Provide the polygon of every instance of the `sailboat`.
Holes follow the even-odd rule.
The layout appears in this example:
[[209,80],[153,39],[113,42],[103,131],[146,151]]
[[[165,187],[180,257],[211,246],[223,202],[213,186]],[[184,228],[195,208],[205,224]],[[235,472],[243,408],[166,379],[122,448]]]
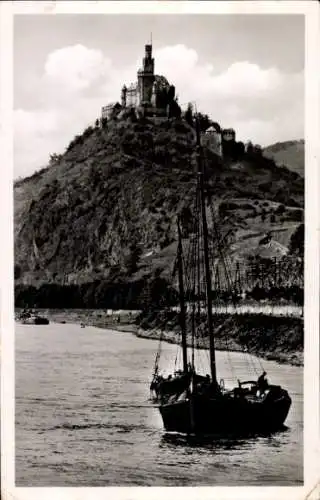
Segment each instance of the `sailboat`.
[[[178,242],[176,264],[178,275],[179,301],[179,326],[181,337],[179,348],[182,352],[182,368],[165,377],[159,373],[159,362],[160,350],[157,354],[153,376],[150,388],[153,397],[159,408],[165,430],[169,432],[176,432],[188,434],[213,434],[218,435],[243,433],[272,432],[282,428],[290,409],[291,399],[287,391],[279,385],[272,385],[267,381],[265,372],[256,380],[239,380],[236,387],[226,388],[223,380],[218,381],[216,358],[210,249],[211,237],[208,228],[205,194],[204,156],[202,148],[198,123],[196,123],[197,159],[197,173],[193,241],[188,250],[189,260],[184,259],[181,224],[178,218]],[[202,338],[207,337],[209,341],[209,358],[210,374],[200,374],[195,365],[196,340],[200,330],[202,331]],[[213,232],[218,232],[215,226]]]

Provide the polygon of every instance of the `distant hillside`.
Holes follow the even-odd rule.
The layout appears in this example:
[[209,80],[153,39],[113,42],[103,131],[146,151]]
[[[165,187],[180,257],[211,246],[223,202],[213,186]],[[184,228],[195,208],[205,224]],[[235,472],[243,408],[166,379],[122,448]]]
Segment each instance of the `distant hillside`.
[[298,173],[300,176],[304,177],[305,165],[304,157],[305,145],[304,140],[297,141],[292,141],[278,142],[265,148],[264,148],[263,152],[265,156],[272,158],[278,165],[285,166],[294,172]]
[[[195,140],[193,128],[181,119],[153,119],[137,118],[129,114],[109,122],[104,128],[90,127],[71,142],[62,156],[52,157],[48,167],[28,178],[16,182],[14,189],[15,211],[15,261],[16,283],[39,285],[46,283],[79,284],[94,282],[124,283],[141,281],[157,274],[170,281],[177,243],[176,214],[182,214],[184,222],[184,241],[187,246],[190,239],[190,218],[194,201],[195,171]],[[209,150],[205,150],[209,197],[218,214],[222,227],[231,233],[230,252],[233,259],[244,259],[250,256],[281,256],[287,253],[291,237],[303,220],[304,183],[300,176],[286,168],[278,168],[273,161],[257,153],[245,154],[222,161]],[[268,244],[260,243],[267,236]]]

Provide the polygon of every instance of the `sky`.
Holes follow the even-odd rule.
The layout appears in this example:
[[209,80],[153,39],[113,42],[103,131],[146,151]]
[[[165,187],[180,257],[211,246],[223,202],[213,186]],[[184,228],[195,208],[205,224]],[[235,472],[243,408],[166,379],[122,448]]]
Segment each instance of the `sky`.
[[162,74],[174,85],[182,108],[189,102],[196,103],[197,109],[206,113],[223,127],[236,129],[237,140],[248,141],[264,146],[280,141],[304,138],[304,17],[299,15],[224,15],[170,15],[100,15],[71,14],[39,15],[15,15],[14,27],[14,178],[25,177],[46,165],[50,154],[63,152],[72,138],[99,117],[103,105],[120,99],[121,86],[136,81],[136,73],[141,64],[145,44],[150,42],[151,32],[156,74]]

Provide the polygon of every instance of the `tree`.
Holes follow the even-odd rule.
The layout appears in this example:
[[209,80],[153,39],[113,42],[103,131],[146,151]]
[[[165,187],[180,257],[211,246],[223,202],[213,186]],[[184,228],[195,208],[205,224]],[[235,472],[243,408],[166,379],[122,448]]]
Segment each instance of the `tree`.
[[94,130],[92,126],[88,126],[84,131],[82,135],[83,138],[87,138],[88,137],[92,134]]
[[211,121],[208,116],[207,114],[203,114],[199,112],[197,115],[200,131],[201,132],[205,132],[211,125]]
[[137,243],[133,242],[132,242],[129,249],[129,254],[126,258],[125,261],[125,265],[129,274],[132,274],[136,272],[138,267],[138,262],[139,262],[142,251],[140,247]]
[[245,149],[244,143],[242,141],[240,141],[238,142],[237,143],[238,154],[241,158],[244,155]]
[[186,236],[187,237],[189,233],[191,233],[193,229],[193,225],[194,221],[193,216],[191,210],[189,206],[186,206],[182,208],[180,215],[180,222],[181,224],[182,234]]
[[181,109],[176,99],[175,99],[169,103],[167,107],[168,113],[168,117],[171,118],[178,118],[178,120],[181,116]]
[[175,87],[172,85],[170,85],[167,92],[167,97],[168,103],[174,100],[175,94]]
[[276,214],[278,215],[282,215],[285,211],[285,206],[282,204],[280,204],[275,211]]
[[129,115],[128,115],[130,120],[131,120],[132,123],[136,123],[138,120],[135,108],[133,107],[132,106],[129,110]]
[[303,257],[304,253],[304,224],[300,224],[292,235],[289,244],[289,250],[291,254],[296,254],[301,257]]
[[262,156],[262,147],[259,145],[255,145],[254,148],[254,153],[260,156],[261,154]]
[[249,141],[246,145],[246,150],[249,155],[253,153],[253,145],[251,141]]
[[185,119],[187,123],[191,126],[193,126],[193,107],[191,103],[188,103],[187,109],[185,113]]
[[50,153],[49,165],[52,166],[56,164],[61,160],[62,157],[63,156],[55,153],[51,154]]
[[14,278],[15,280],[20,278],[21,274],[21,269],[19,265],[15,264],[14,267]]
[[231,146],[233,150],[233,155],[234,160],[239,160],[243,157],[245,149],[244,144],[244,143],[240,141],[231,145]]

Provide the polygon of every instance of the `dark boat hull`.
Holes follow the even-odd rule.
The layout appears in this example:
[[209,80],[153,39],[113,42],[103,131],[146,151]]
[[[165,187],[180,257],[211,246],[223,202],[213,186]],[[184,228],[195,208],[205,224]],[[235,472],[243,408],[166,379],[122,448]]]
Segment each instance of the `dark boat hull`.
[[49,320],[48,319],[44,317],[37,316],[35,317],[22,318],[21,321],[23,324],[30,325],[47,325],[49,324]]
[[175,432],[201,434],[225,434],[261,432],[271,432],[280,429],[286,420],[291,404],[291,400],[286,390],[281,389],[270,393],[263,398],[236,398],[229,395],[219,395],[212,397],[194,395],[187,399],[163,404],[159,407],[165,429],[169,432]]

